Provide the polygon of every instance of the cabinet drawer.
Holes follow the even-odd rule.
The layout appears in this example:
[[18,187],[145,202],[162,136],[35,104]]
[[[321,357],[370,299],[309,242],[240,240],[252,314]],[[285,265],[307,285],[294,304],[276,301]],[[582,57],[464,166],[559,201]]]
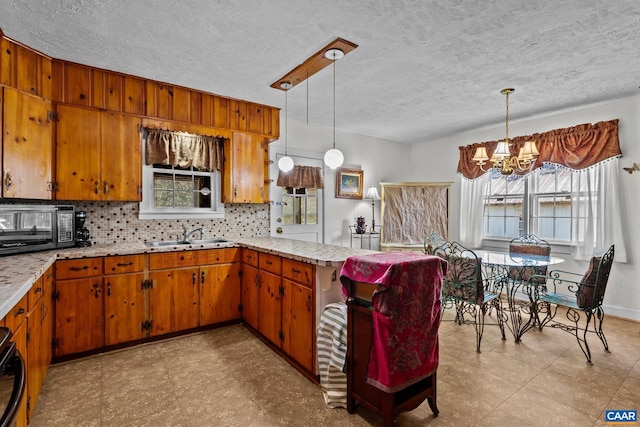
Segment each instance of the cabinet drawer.
[[14,334],[18,327],[22,324],[25,319],[27,314],[28,302],[28,294],[26,294],[7,314],[5,318],[6,325]]
[[242,249],[242,262],[248,265],[255,266],[253,267],[258,267],[258,252],[255,250],[248,249],[244,248],[246,249]]
[[104,275],[137,272],[143,271],[144,267],[144,255],[128,255],[124,256],[111,256],[104,258]]
[[259,253],[259,269],[270,272],[277,275],[280,275],[282,269],[281,258],[280,256],[263,253]]
[[102,258],[84,258],[82,259],[62,260],[56,261],[55,268],[55,278],[58,280],[62,279],[79,278],[95,276],[102,274]]
[[149,269],[152,270],[168,269],[182,267],[194,266],[198,265],[198,260],[196,255],[196,251],[181,251],[179,252],[171,252],[152,254],[149,255]]
[[241,258],[239,248],[226,248],[222,249],[214,249],[197,251],[198,263],[199,265],[218,264],[225,263],[240,262]]
[[293,281],[312,287],[314,277],[313,272],[314,269],[312,264],[304,263],[286,258],[282,258],[282,276]]
[[29,291],[27,295],[28,297],[28,310],[30,313],[44,293],[44,277],[40,276],[34,283]]

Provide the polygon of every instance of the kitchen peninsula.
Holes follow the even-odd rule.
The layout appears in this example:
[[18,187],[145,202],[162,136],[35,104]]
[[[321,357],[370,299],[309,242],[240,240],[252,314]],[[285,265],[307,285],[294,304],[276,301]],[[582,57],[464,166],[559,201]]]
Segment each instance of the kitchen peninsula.
[[[47,314],[54,317],[53,323],[54,360],[75,357],[133,344],[164,335],[171,336],[200,328],[243,321],[245,325],[308,377],[314,379],[317,374],[315,359],[315,332],[322,309],[326,304],[343,300],[338,276],[340,267],[347,257],[373,251],[269,237],[256,237],[221,243],[168,246],[149,248],[142,242],[103,245],[19,255],[0,258],[0,318],[10,320],[27,302],[34,289],[44,290],[41,294],[53,296],[46,303],[56,307]],[[179,313],[165,311],[181,306],[187,310]],[[74,294],[71,302],[65,292]],[[174,285],[171,291],[162,290]]]

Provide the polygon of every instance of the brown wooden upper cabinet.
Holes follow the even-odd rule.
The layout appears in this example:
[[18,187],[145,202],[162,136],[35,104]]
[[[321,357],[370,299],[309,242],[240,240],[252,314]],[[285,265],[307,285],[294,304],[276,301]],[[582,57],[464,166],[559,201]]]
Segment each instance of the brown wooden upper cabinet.
[[264,203],[267,199],[265,188],[264,170],[265,166],[264,159],[264,147],[266,143],[263,136],[239,132],[234,132],[232,138],[225,145],[225,165],[223,179],[222,199],[223,203]]
[[52,124],[50,118],[51,102],[38,97],[29,95],[10,88],[0,89],[0,106],[2,106],[2,146],[2,189],[0,193],[4,198],[19,198],[52,199],[53,144],[52,139]]
[[118,113],[64,105],[57,105],[58,119],[56,134],[56,166],[58,190],[56,197],[60,200],[90,200],[135,201],[141,200],[141,145],[138,127],[140,123],[139,117]]
[[21,91],[45,98],[51,98],[52,84],[52,59],[29,48],[16,43],[6,38],[2,37],[0,40],[0,85],[16,88]]

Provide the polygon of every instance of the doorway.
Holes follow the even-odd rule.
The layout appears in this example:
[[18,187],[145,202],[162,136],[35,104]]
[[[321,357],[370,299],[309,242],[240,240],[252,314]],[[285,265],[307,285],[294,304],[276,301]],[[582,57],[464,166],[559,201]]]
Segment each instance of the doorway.
[[[319,243],[324,243],[324,222],[323,209],[324,193],[323,189],[285,188],[276,186],[278,172],[277,161],[284,154],[280,152],[275,152],[273,157],[274,161],[271,165],[270,176],[274,177],[270,190],[272,202],[270,210],[270,236]],[[311,166],[323,168],[322,153],[293,154],[289,151],[288,155],[294,160],[294,164],[302,166]]]

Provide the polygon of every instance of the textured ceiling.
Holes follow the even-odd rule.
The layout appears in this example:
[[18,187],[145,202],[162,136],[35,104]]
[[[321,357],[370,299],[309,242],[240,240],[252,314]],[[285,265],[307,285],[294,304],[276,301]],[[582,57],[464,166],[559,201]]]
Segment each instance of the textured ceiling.
[[[504,86],[517,88],[510,98],[510,116],[513,120],[638,94],[640,76],[640,0],[415,0],[236,1],[188,0],[2,0],[0,7],[0,27],[6,35],[51,56],[273,106],[284,108],[284,93],[269,85],[338,36],[360,45],[336,64],[336,126],[340,130],[408,143],[417,142],[475,128],[499,124],[504,121],[504,96],[499,92]],[[333,124],[331,66],[288,92],[289,118],[329,127]]]

